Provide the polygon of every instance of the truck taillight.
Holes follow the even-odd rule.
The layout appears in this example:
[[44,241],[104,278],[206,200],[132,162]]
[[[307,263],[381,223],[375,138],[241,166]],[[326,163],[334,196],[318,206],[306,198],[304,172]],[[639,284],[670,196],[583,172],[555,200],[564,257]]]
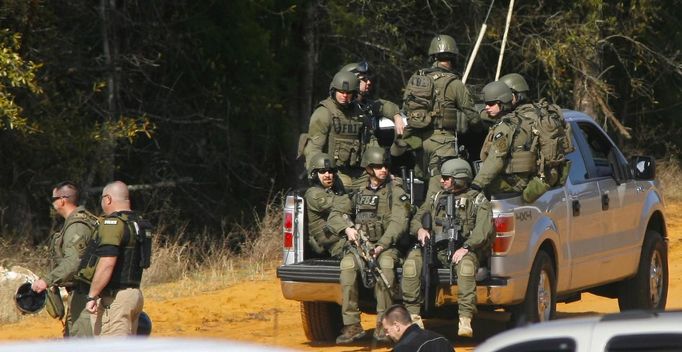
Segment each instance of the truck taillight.
[[512,244],[515,231],[514,213],[501,213],[494,220],[496,235],[492,248],[493,255],[504,255],[508,253]]
[[285,214],[284,223],[283,246],[285,249],[289,249],[293,248],[293,213],[290,211],[286,211]]

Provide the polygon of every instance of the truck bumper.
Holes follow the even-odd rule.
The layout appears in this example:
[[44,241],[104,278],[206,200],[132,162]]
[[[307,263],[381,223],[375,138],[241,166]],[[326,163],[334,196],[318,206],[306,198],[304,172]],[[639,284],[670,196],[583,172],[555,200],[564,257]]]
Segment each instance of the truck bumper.
[[335,302],[340,305],[342,302],[341,288],[339,283],[307,282],[286,281],[282,279],[281,284],[281,288],[284,298],[299,301],[318,301]]

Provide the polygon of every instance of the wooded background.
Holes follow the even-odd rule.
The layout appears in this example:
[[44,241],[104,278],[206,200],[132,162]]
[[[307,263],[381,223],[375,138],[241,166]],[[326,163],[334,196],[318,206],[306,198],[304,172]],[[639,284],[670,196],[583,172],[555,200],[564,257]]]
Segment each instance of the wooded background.
[[[170,232],[200,232],[229,237],[234,226],[248,226],[260,209],[283,189],[296,187],[300,161],[294,160],[298,134],[305,131],[313,106],[327,95],[330,79],[343,64],[366,59],[378,75],[378,96],[399,103],[406,79],[417,69],[429,64],[425,55],[432,36],[440,33],[454,36],[461,51],[456,71],[462,72],[490,6],[490,1],[416,0],[310,0],[112,0],[88,1],[2,0],[0,8],[0,232],[9,237],[30,234],[34,244],[46,240],[51,224],[48,199],[53,184],[68,178],[93,191],[86,206],[98,212],[97,188],[116,178],[135,185],[174,181],[174,187],[158,187],[134,192],[134,205]],[[516,1],[501,73],[519,72],[528,79],[534,98],[545,97],[565,107],[585,111],[598,120],[627,151],[651,154],[675,162],[679,156],[682,85],[682,14],[678,0],[624,1],[576,0],[568,1]],[[484,84],[494,79],[509,2],[495,0],[486,23],[488,28],[467,83],[475,96]]]

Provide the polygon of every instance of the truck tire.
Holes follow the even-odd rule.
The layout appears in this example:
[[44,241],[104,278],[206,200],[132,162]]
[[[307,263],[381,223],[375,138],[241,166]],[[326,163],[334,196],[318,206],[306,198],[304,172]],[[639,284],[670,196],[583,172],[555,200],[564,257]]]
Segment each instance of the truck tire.
[[531,323],[546,321],[554,318],[556,310],[556,274],[550,257],[545,251],[541,250],[538,253],[533,263],[529,279],[525,300],[521,303],[510,308],[511,316],[508,326],[511,328],[525,325]]
[[341,308],[338,304],[329,302],[301,302],[301,311],[302,323],[305,334],[309,341],[334,341],[339,334],[343,326],[341,312]]
[[668,265],[667,248],[661,235],[655,231],[650,230],[646,232],[637,272],[635,276],[620,283],[618,301],[620,311],[639,309],[643,309],[664,310],[666,305],[668,286]]

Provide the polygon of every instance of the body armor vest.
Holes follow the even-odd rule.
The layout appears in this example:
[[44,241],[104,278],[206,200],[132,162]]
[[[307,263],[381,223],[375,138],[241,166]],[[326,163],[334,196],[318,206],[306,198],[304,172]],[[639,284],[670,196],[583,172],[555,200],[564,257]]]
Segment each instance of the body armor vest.
[[365,233],[371,242],[376,242],[380,239],[390,220],[392,203],[391,199],[392,195],[392,183],[389,181],[377,189],[373,190],[363,186],[355,195],[356,216],[355,221]]
[[408,124],[418,128],[424,128],[433,124],[433,127],[437,129],[458,130],[458,128],[466,130],[466,126],[458,126],[458,115],[461,115],[454,102],[445,98],[446,88],[451,82],[459,78],[456,74],[443,70],[425,69],[417,72],[410,79],[407,86],[404,101],[409,120]]
[[442,249],[447,248],[449,237],[447,226],[447,205],[448,197],[453,197],[453,209],[454,219],[453,223],[461,227],[456,236],[458,237],[455,245],[455,249],[461,246],[470,235],[475,226],[476,212],[477,210],[473,200],[456,195],[450,192],[441,191],[435,195],[432,207],[432,214],[434,219],[433,230],[437,249]]
[[323,106],[329,111],[331,118],[331,129],[328,138],[328,148],[327,152],[335,159],[337,167],[352,167],[359,166],[362,148],[360,137],[363,125],[362,117],[362,112],[353,101],[348,108],[348,112],[344,113],[333,100],[331,97],[319,102],[319,106]]

